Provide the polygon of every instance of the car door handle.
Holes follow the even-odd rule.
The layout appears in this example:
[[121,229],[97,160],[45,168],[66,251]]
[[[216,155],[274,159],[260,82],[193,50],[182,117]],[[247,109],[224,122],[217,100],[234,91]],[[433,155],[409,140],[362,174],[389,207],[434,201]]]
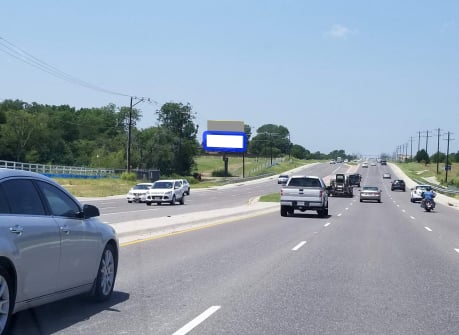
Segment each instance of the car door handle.
[[65,225],[66,226],[60,226],[60,231],[65,234],[68,235],[70,234],[70,229],[69,227]]
[[22,234],[24,230],[24,228],[22,226],[16,225],[13,227],[11,227],[9,228],[10,232],[18,235],[22,235]]

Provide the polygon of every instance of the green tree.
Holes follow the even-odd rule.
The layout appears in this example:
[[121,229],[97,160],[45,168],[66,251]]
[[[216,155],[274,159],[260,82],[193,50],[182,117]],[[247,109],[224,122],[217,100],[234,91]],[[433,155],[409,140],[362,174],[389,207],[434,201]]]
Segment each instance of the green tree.
[[168,131],[172,138],[173,150],[174,155],[173,164],[173,172],[182,175],[190,175],[194,164],[194,158],[198,152],[199,148],[199,144],[196,138],[198,130],[198,126],[194,122],[196,116],[195,115],[190,104],[184,105],[181,103],[168,102],[170,103],[165,103],[157,113],[158,122],[160,127]]
[[415,157],[415,159],[418,163],[425,162],[423,163],[428,164],[430,163],[430,159],[425,149],[420,149],[422,150],[418,151]]
[[446,158],[446,154],[445,154],[441,152],[437,152],[430,157],[430,161],[434,163],[436,163],[445,162]]
[[269,157],[267,156],[277,157],[280,155],[284,155],[289,153],[291,143],[289,137],[289,130],[285,127],[281,125],[267,124],[262,126],[257,129],[257,135],[253,137],[249,143],[249,152],[256,155]]
[[303,146],[296,144],[294,144],[293,146],[292,144],[291,155],[294,157],[298,159],[309,159],[311,154],[309,150],[305,149]]

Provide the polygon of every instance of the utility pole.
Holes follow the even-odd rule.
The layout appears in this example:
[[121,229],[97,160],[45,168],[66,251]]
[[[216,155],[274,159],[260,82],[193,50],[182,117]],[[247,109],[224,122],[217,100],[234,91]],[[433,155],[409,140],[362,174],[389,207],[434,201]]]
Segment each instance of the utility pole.
[[425,150],[428,156],[428,140],[430,136],[431,138],[431,135],[429,135],[429,130],[427,130],[426,133],[425,138],[426,136],[426,146]]
[[414,159],[413,158],[413,138],[411,135],[410,140],[410,160]]
[[436,172],[438,176],[439,172],[439,158],[440,158],[439,154],[440,154],[439,150],[440,144],[439,146],[440,137],[440,133],[441,129],[439,127],[437,130],[437,159]]
[[404,161],[406,162],[407,161],[408,153],[408,143],[406,143],[405,146],[405,156]]
[[449,146],[450,142],[452,139],[450,138],[451,132],[448,131],[447,134],[447,150],[446,155],[445,172],[445,180],[446,188],[448,185],[448,171],[450,167],[449,162]]
[[[129,173],[131,169],[131,139],[132,119],[132,115],[133,107],[139,103],[144,101],[146,99],[144,98],[140,98],[132,97],[131,95],[130,100],[129,118],[128,123],[128,134],[127,155],[127,172]],[[137,102],[133,104],[133,99],[138,99],[138,101]]]
[[418,148],[417,152],[421,151],[420,150],[421,135],[421,131],[418,131]]

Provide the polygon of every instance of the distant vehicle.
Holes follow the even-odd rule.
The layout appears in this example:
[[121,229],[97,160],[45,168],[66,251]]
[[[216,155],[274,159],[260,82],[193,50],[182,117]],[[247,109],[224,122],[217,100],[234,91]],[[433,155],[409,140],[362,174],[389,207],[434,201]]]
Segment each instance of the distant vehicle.
[[363,162],[361,165],[362,168],[368,168],[368,162]]
[[333,197],[340,196],[353,197],[353,188],[349,183],[349,178],[344,175],[346,174],[336,174],[334,180],[333,178],[330,182],[330,186],[327,187],[327,191],[329,196],[335,196]]
[[414,203],[422,200],[422,193],[425,191],[432,191],[432,187],[429,185],[418,185],[411,189],[411,196],[410,201]]
[[391,191],[398,190],[400,190],[404,192],[406,191],[406,186],[404,180],[397,179],[399,180],[393,180],[391,187]]
[[164,203],[168,203],[171,205],[175,205],[177,201],[182,205],[185,203],[185,191],[183,187],[183,181],[179,179],[172,180],[159,180],[154,183],[152,188],[147,191],[146,198],[145,202],[147,206],[151,206],[153,202],[159,205]]
[[[99,209],[93,205],[82,204],[64,188],[51,179],[40,174],[26,171],[1,168],[0,173],[0,300],[1,304],[0,321],[0,334],[6,333],[12,314],[25,309],[32,308],[80,294],[90,294],[97,302],[109,299],[113,291],[117,272],[119,243],[115,230],[97,218],[100,214]],[[77,316],[79,308],[84,306],[75,306]],[[73,304],[67,300],[66,304]]]
[[344,163],[348,163],[348,159],[344,159],[343,163],[344,161]]
[[331,159],[329,163],[332,164],[336,164],[336,162],[333,158],[332,161]]
[[380,163],[380,165],[387,165],[387,161],[385,160],[381,160]]
[[391,174],[389,173],[384,173],[383,175],[383,179],[391,179]]
[[186,195],[190,195],[191,186],[190,185],[189,181],[186,179],[181,179],[183,186],[185,196]]
[[374,161],[372,161],[370,165],[372,166],[376,166],[376,162]]
[[342,157],[337,157],[336,159],[336,163],[342,163],[343,161]]
[[279,174],[278,180],[278,184],[286,184],[289,178],[289,175],[285,174],[281,174],[280,176]]
[[360,187],[362,176],[359,174],[352,174],[348,176],[349,181],[349,185],[354,186]]
[[376,186],[363,186],[363,187],[360,192],[360,202],[367,201],[374,201],[381,202],[381,190]]
[[128,203],[137,202],[145,202],[146,194],[147,190],[149,190],[153,185],[153,183],[139,183],[130,189],[127,195],[127,199]]

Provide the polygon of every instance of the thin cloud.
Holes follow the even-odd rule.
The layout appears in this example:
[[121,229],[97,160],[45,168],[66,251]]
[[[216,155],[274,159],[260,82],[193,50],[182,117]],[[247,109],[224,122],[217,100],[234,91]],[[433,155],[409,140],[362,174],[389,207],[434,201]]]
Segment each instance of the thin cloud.
[[326,33],[326,35],[331,37],[333,38],[344,39],[346,38],[354,32],[349,28],[343,25],[337,24],[335,24],[330,27],[330,28]]

